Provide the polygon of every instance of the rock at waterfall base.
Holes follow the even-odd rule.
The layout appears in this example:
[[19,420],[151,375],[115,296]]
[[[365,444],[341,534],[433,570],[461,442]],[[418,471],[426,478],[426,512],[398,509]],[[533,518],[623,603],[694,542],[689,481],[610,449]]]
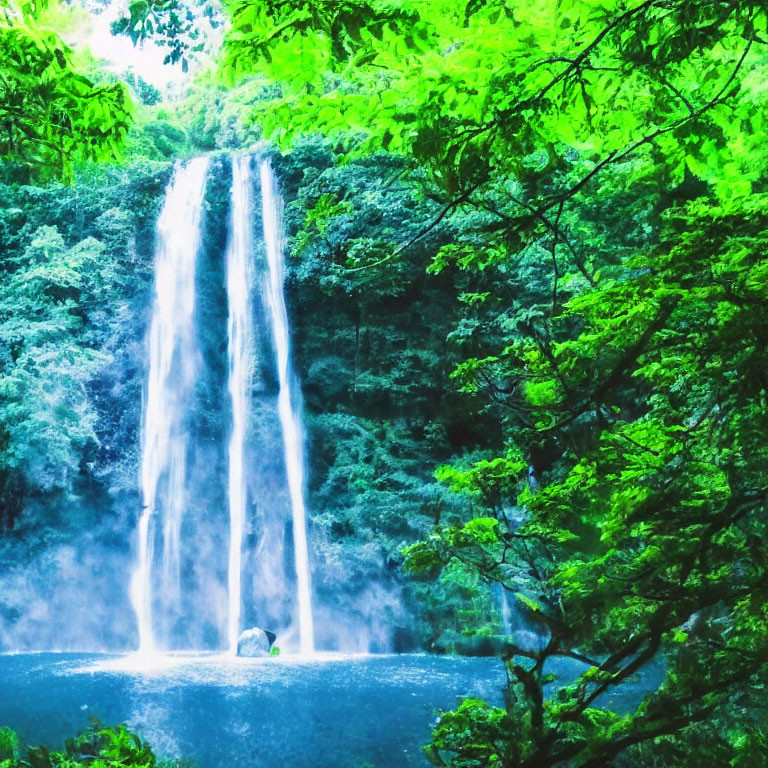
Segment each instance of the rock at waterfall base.
[[260,628],[255,627],[246,630],[242,632],[239,638],[237,646],[237,655],[244,657],[268,657],[270,654],[270,649],[276,638],[275,634]]

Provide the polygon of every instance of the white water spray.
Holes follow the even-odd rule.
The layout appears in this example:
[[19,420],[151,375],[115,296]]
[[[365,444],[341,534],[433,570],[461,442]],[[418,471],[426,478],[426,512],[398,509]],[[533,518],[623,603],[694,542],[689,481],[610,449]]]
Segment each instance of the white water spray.
[[138,528],[138,558],[131,582],[131,598],[138,622],[140,652],[152,652],[156,647],[153,619],[154,588],[157,580],[153,576],[155,521],[158,516],[162,519],[163,560],[158,588],[164,607],[178,601],[180,573],[180,537],[182,516],[186,501],[186,485],[188,436],[184,423],[185,408],[194,386],[199,356],[194,330],[195,286],[196,259],[201,237],[201,215],[209,162],[207,158],[198,158],[183,164],[177,164],[166,192],[165,202],[157,226],[158,243],[155,264],[155,291],[149,339],[149,372],[143,418],[140,480],[143,506]]
[[249,388],[251,372],[251,348],[252,340],[250,292],[253,252],[250,156],[233,157],[233,175],[231,195],[231,225],[227,255],[226,280],[229,306],[228,327],[228,387],[232,409],[232,427],[229,445],[229,494],[230,536],[228,574],[228,644],[231,652],[236,652],[241,623],[242,593],[242,551],[246,501],[246,489],[244,473],[244,449],[250,405]]
[[299,411],[293,407],[291,390],[293,377],[291,366],[288,319],[283,290],[284,279],[280,201],[276,188],[276,182],[269,162],[265,160],[260,165],[263,227],[268,266],[266,293],[276,354],[279,385],[278,408],[282,431],[286,469],[292,512],[292,522],[299,616],[300,651],[304,655],[314,653],[314,637],[305,507],[303,493],[304,473],[303,435]]

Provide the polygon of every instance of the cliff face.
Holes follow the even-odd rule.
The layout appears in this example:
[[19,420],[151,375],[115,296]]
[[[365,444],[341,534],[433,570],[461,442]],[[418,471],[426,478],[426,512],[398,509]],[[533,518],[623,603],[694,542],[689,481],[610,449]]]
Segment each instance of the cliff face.
[[[1,188],[0,231],[4,285],[1,324],[5,346],[0,374],[4,388],[0,482],[2,500],[0,648],[126,649],[136,645],[136,626],[127,593],[135,555],[142,402],[145,387],[156,221],[170,172],[168,163],[142,161],[126,168],[90,171],[70,186],[24,187],[10,183]],[[441,231],[385,274],[347,273],[341,266],[351,249],[383,248],[393,231],[417,227],[414,209],[422,204],[407,187],[385,186],[401,169],[388,155],[344,168],[334,167],[328,147],[316,142],[285,158],[274,158],[286,204],[286,289],[295,362],[303,396],[308,471],[307,502],[318,647],[361,651],[424,648],[456,618],[451,614],[473,590],[461,585],[442,586],[432,595],[449,609],[442,614],[424,612],[418,585],[406,583],[400,571],[400,550],[446,511],[446,502],[433,479],[434,466],[481,440],[488,426],[464,417],[447,378],[453,364],[446,339],[457,314],[445,278],[425,279],[424,264],[441,240]],[[224,269],[231,165],[224,156],[213,163],[206,192],[204,234],[196,273],[196,329],[203,363],[188,421],[196,446],[191,476],[196,506],[189,514],[227,520],[227,441],[230,413],[226,397],[226,298]],[[251,454],[248,475],[255,509],[280,502],[264,477],[269,453]],[[262,365],[253,392],[254,428],[265,433],[265,403],[276,391],[275,373]],[[257,557],[259,530],[255,523],[246,529],[246,557]],[[259,580],[244,585],[245,617],[255,622],[252,608]],[[194,551],[207,552],[215,545],[207,534]]]

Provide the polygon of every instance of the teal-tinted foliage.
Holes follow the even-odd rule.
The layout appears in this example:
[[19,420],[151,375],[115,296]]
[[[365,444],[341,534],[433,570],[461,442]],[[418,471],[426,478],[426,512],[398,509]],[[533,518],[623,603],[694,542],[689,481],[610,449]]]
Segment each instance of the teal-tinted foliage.
[[[288,151],[277,163],[288,199],[289,292],[311,444],[310,496],[321,594],[343,579],[349,583],[348,606],[366,616],[354,595],[364,594],[400,628],[400,644],[497,652],[509,672],[503,707],[471,699],[441,715],[426,753],[435,766],[521,768],[702,765],[766,766],[768,603],[766,505],[768,494],[768,216],[765,129],[768,25],[765,4],[756,0],[683,0],[401,1],[231,2],[220,76],[202,75],[186,103],[143,112],[134,144],[155,160],[200,147],[211,149],[271,137]],[[3,208],[6,356],[3,362],[3,494],[15,500],[19,488],[49,493],[89,471],[84,456],[101,420],[79,394],[104,354],[87,330],[114,300],[107,226],[119,233],[119,219],[67,232],[45,208],[50,193],[12,187]],[[152,34],[147,22],[178,11],[175,3],[133,4],[135,37]],[[636,706],[616,704],[638,677],[651,688]],[[554,679],[549,666],[564,659],[578,666],[574,680]],[[503,624],[490,595],[502,595],[514,619]],[[402,585],[408,610],[385,597]],[[384,592],[368,593],[374,573]]]

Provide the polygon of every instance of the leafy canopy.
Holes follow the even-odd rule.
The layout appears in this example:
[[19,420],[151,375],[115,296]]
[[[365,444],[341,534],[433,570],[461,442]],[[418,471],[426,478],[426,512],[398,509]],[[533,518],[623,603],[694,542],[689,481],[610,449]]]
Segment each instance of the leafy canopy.
[[31,166],[39,177],[70,176],[74,165],[87,160],[102,160],[117,157],[131,121],[131,105],[124,85],[117,83],[96,83],[74,65],[71,52],[55,31],[46,25],[47,3],[28,0],[1,0],[0,5],[0,157],[12,162]]
[[749,95],[736,108],[729,99],[748,74],[755,87],[763,65],[757,46],[766,24],[761,2],[658,0],[630,3],[549,0],[537,3],[501,2],[232,2],[232,26],[225,41],[225,68],[231,75],[257,70],[282,85],[282,95],[257,112],[267,134],[286,142],[305,133],[361,132],[369,139],[357,148],[363,152],[374,146],[406,153],[433,172],[448,194],[459,200],[491,181],[527,181],[530,205],[540,214],[556,208],[571,190],[538,189],[576,151],[583,175],[629,158],[650,147],[663,155],[678,179],[688,164],[704,177],[741,188],[755,173],[744,161],[744,151],[759,146],[762,115]]
[[[470,699],[441,718],[426,754],[438,766],[523,766],[692,765],[708,759],[731,765],[763,765],[768,603],[765,543],[767,388],[766,378],[765,153],[763,141],[766,17],[765,4],[748,0],[600,2],[296,2],[232,2],[224,68],[229,78],[257,72],[280,85],[279,94],[253,111],[269,135],[290,148],[303,134],[319,131],[337,139],[353,157],[381,149],[403,154],[439,206],[416,234],[346,263],[349,278],[404,260],[413,245],[459,213],[470,222],[436,252],[428,271],[435,276],[466,274],[463,317],[449,339],[466,357],[453,373],[454,382],[500,422],[503,435],[497,456],[443,467],[437,477],[466,502],[466,519],[447,522],[405,551],[408,567],[428,578],[459,566],[512,596],[518,623],[535,626],[533,636],[510,625],[496,643],[510,678],[503,708]],[[638,673],[643,691],[631,695]],[[327,199],[328,212],[342,201]]]

